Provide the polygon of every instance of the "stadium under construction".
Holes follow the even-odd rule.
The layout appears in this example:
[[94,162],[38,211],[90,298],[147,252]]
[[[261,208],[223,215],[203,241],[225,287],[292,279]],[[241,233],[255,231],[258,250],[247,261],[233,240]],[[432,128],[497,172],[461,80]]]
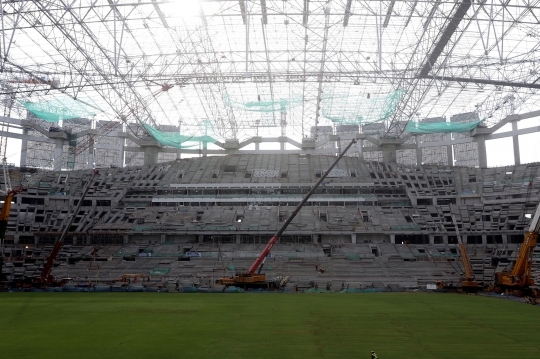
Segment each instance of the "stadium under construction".
[[540,194],[540,167],[531,138],[539,142],[538,52],[540,37],[538,2],[418,1],[281,1],[154,1],[133,2],[79,1],[71,5],[29,1],[3,2],[0,77],[2,105],[0,154],[3,159],[2,183],[5,196],[0,220],[1,286],[11,289],[125,291],[226,291],[256,288],[321,291],[395,291],[420,289],[509,291],[513,294],[536,294],[540,275],[540,248],[536,248]]

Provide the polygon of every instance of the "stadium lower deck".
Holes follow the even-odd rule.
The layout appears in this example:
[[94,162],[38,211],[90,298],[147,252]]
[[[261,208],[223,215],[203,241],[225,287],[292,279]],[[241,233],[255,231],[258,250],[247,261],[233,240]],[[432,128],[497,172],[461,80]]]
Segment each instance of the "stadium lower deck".
[[[102,282],[121,287],[126,283],[112,283],[126,274],[141,274],[145,278],[128,286],[176,289],[195,285],[213,290],[214,279],[247,270],[269,239],[281,227],[310,188],[334,160],[333,156],[248,154],[185,159],[145,166],[101,169],[85,198],[80,197],[93,171],[52,172],[37,185],[29,188],[15,197],[8,220],[3,271],[7,281],[27,281],[38,276],[54,243],[69,224],[68,233],[52,274],[57,278],[68,277],[77,283]],[[366,161],[353,157],[345,157],[291,223],[274,248],[263,269],[268,278],[290,276],[289,288],[363,289],[413,288],[441,281],[458,284],[463,270],[457,246],[460,241],[467,244],[476,280],[487,285],[492,284],[494,273],[507,269],[512,265],[539,200],[540,181],[537,164],[482,169],[431,165],[411,166]],[[12,183],[33,173],[27,169],[10,170]],[[537,248],[533,255],[533,273],[538,283],[540,252]],[[78,212],[73,212],[81,199],[82,204]]]

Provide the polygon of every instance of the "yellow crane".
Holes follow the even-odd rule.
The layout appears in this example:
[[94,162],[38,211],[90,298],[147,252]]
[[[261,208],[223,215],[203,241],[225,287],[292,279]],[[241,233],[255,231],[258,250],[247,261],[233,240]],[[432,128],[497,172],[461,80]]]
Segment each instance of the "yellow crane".
[[532,267],[532,262],[533,251],[536,245],[539,231],[540,229],[540,206],[539,204],[532,219],[519,252],[515,263],[511,271],[506,271],[495,273],[495,286],[503,289],[522,290],[527,290],[535,284],[533,278],[531,277]]

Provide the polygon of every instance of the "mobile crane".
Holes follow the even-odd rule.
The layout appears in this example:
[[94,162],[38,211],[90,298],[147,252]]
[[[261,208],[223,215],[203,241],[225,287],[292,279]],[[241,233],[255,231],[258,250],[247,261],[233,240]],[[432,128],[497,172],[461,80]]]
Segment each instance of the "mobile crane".
[[532,219],[527,233],[526,233],[515,263],[511,271],[506,271],[495,273],[495,287],[500,290],[508,289],[514,291],[514,294],[518,294],[519,291],[528,291],[530,287],[535,285],[534,279],[531,276],[533,251],[536,245],[538,236],[540,229],[540,206],[539,204]]
[[[459,228],[454,214],[452,214],[452,218],[454,225],[459,244],[459,249],[464,272],[461,281],[461,286],[464,291],[475,291],[481,288],[479,286],[475,279],[474,274],[470,260],[468,254],[466,244],[463,243],[461,237],[459,233]],[[446,289],[448,288],[443,281],[437,281],[436,283],[438,289]]]
[[216,284],[241,287],[245,289],[261,288],[274,289],[281,289],[287,284],[289,277],[285,277],[278,280],[271,281],[267,281],[265,275],[261,273],[266,257],[269,255],[272,249],[288,226],[296,216],[304,205],[335,166],[342,158],[352,145],[356,143],[356,139],[353,139],[311,189],[302,200],[282,226],[270,240],[246,273],[238,273],[232,277],[225,277],[216,279]]
[[99,174],[99,170],[93,170],[93,173],[91,177],[88,181],[81,197],[74,211],[70,217],[60,237],[57,239],[41,273],[39,279],[33,284],[41,285],[45,285],[58,284],[58,283],[51,274],[53,267],[55,261],[57,257],[59,252],[63,245],[63,242],[75,217],[79,210],[87,194],[89,189],[94,182],[95,177]]

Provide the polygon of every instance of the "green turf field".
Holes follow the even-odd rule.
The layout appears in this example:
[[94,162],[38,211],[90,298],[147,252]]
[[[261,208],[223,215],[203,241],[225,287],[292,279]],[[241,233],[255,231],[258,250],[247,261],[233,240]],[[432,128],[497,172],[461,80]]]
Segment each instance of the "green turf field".
[[540,358],[540,307],[486,297],[451,294],[405,293],[343,294],[184,294],[151,293],[0,293],[0,358],[99,358],[319,358],[369,358],[373,348],[381,359],[432,358]]

